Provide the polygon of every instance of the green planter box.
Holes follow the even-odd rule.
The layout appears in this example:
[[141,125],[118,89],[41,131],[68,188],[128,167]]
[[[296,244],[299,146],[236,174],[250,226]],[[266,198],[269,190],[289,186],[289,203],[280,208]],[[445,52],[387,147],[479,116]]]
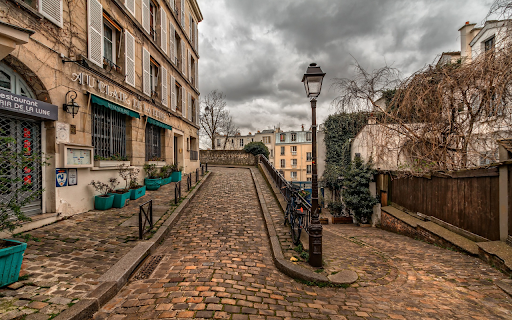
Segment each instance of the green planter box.
[[163,178],[162,181],[162,185],[168,184],[172,182],[172,177],[167,177],[169,178]]
[[156,179],[152,179],[146,178],[143,180],[145,181],[145,185],[148,191],[149,190],[154,191],[154,190],[158,190],[161,185],[161,180],[160,178]]
[[0,249],[0,287],[16,282],[18,278],[21,266],[23,259],[23,255],[26,248],[28,244],[13,240],[4,240],[0,239],[0,245],[6,242],[10,245],[13,245],[5,248]]
[[113,195],[114,196],[113,205],[111,205],[115,208],[121,208],[125,206],[127,200],[129,200],[131,192],[129,191],[122,194],[114,193],[109,193],[109,195]]
[[106,210],[112,208],[114,199],[114,195],[110,195],[106,197],[102,196],[95,196],[95,209],[98,210]]
[[146,191],[146,186],[142,186],[142,187],[135,189],[131,189],[130,192],[130,198],[131,200],[135,200],[145,195]]
[[182,175],[181,171],[177,171],[179,172],[172,172],[171,176],[172,180],[172,182],[177,182],[181,181],[182,177]]

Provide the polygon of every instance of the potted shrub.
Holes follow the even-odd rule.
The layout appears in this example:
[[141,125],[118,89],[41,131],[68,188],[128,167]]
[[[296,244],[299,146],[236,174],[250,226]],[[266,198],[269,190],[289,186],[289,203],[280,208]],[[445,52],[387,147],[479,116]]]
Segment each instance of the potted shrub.
[[[0,162],[2,165],[0,168],[0,186],[8,186],[7,192],[2,192],[2,197],[0,197],[0,231],[7,231],[11,233],[25,221],[32,220],[23,214],[22,208],[29,203],[42,194],[43,190],[33,190],[30,179],[24,180],[20,177],[16,175],[11,175],[10,172],[15,171],[21,172],[25,169],[29,169],[35,166],[46,166],[48,158],[45,159],[27,149],[16,151],[16,140],[11,137],[0,136]],[[0,239],[0,287],[16,282],[18,278],[24,254],[27,244],[22,242],[8,239]]]
[[182,177],[182,170],[183,168],[178,169],[177,165],[173,165],[172,168],[172,172],[171,176],[172,178],[172,182],[177,182],[181,181]]
[[135,200],[145,195],[146,191],[146,187],[144,184],[143,186],[138,184],[138,176],[140,172],[140,168],[131,168],[130,171],[129,175],[130,181],[130,198],[131,200]]
[[147,190],[158,190],[161,185],[161,179],[157,168],[155,164],[145,164],[144,167],[143,167],[148,177],[146,178],[145,179],[145,183]]
[[165,165],[160,169],[161,171],[162,185],[168,184],[168,183],[172,182],[171,173],[172,175],[172,165]]
[[[112,208],[113,203],[114,199],[114,195],[108,195],[111,190],[111,186],[108,184],[104,183],[100,181],[96,181],[92,180],[90,184],[91,185],[93,186],[96,191],[101,193],[100,195],[96,195],[95,197],[94,206],[96,210],[106,210]],[[117,180],[118,179],[112,178],[111,177],[111,181],[113,179]]]
[[347,213],[346,208],[346,207],[343,202],[339,201],[333,201],[328,204],[328,207],[332,216],[332,223],[335,224],[349,224],[353,223],[353,220],[351,216]]
[[127,201],[129,201],[131,192],[129,188],[130,170],[129,166],[124,165],[126,164],[122,164],[118,166],[118,171],[120,176],[125,182],[125,189],[120,189],[114,190],[114,187],[109,194],[114,195],[113,208],[120,208],[124,207]]

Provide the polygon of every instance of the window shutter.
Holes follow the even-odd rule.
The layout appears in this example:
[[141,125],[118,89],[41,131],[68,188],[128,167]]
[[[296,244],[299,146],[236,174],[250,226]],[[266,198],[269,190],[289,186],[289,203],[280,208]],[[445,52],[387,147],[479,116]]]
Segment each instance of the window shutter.
[[192,118],[192,110],[191,95],[192,94],[188,93],[188,101],[187,99],[188,107],[188,112],[187,117],[191,122]]
[[184,47],[184,41],[182,40],[180,40],[181,48],[181,54],[182,62],[181,60],[182,66],[181,70],[184,75],[186,71],[186,58],[184,52],[185,54]]
[[184,114],[186,110],[185,109],[185,105],[184,92],[184,88],[182,87],[180,87],[180,95],[181,99],[180,102],[180,106],[182,114]]
[[196,31],[195,40],[195,46],[197,54],[198,54],[199,51],[198,50],[198,24],[196,24],[195,27],[195,33]]
[[198,26],[199,25],[195,24],[194,29],[195,33],[194,38],[194,46],[197,53],[198,51]]
[[175,87],[176,87],[175,83],[175,79],[172,75],[170,84],[171,90],[171,109],[174,111],[176,111],[176,96]]
[[181,24],[184,29],[185,27],[185,0],[181,0]]
[[[170,23],[169,34],[169,50],[170,50],[169,54],[172,62],[175,63],[175,30],[173,25],[171,21]],[[170,20],[172,20],[171,18]]]
[[62,28],[63,24],[63,5],[62,0],[39,0],[39,5],[40,13],[49,20],[57,25]]
[[126,83],[134,87],[135,87],[135,40],[134,36],[127,31],[125,31],[125,61],[126,77],[125,79]]
[[188,78],[190,82],[192,77],[191,70],[191,55],[189,50],[187,48],[188,64]]
[[89,60],[100,67],[103,67],[103,11],[102,6],[98,0],[88,0],[88,23],[89,27],[88,36],[88,52]]
[[198,61],[196,61],[195,66],[195,87],[198,88],[199,88],[198,83]]
[[135,0],[125,0],[125,5],[129,12],[134,16],[135,16]]
[[143,49],[143,93],[149,96],[151,96],[150,75],[150,55],[148,50],[144,48]]
[[161,46],[163,50],[166,54],[168,53],[167,42],[168,37],[167,34],[167,29],[168,25],[167,20],[167,15],[163,7],[159,10],[161,10]]
[[142,25],[144,29],[144,30],[150,34],[150,12],[149,8],[150,6],[149,1],[151,0],[142,0]]
[[161,80],[162,88],[162,100],[161,98],[162,104],[166,107],[168,107],[168,90],[167,92],[168,84],[168,80],[167,69],[163,67],[162,68],[162,76]]
[[189,14],[189,37],[192,41],[193,39],[193,19],[191,14]]
[[174,0],[168,0],[168,2],[172,10],[175,10],[174,4]]
[[196,124],[200,123],[199,122],[199,114],[200,116],[199,110],[199,106],[197,98],[195,101],[195,105],[196,117],[195,116]]

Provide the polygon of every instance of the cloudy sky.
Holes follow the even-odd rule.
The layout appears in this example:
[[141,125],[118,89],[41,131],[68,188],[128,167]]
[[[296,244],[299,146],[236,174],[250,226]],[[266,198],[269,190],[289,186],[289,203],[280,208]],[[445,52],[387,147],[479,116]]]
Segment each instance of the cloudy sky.
[[215,89],[225,93],[229,110],[242,134],[279,126],[284,130],[300,130],[301,124],[309,128],[311,121],[311,108],[301,80],[309,62],[317,62],[326,74],[317,110],[317,121],[321,124],[334,109],[331,104],[337,93],[330,88],[334,78],[350,77],[353,72],[354,58],[366,69],[374,69],[388,64],[398,68],[405,77],[425,65],[433,62],[441,52],[460,50],[459,28],[467,21],[481,24],[494,0],[283,0],[197,0],[204,17],[199,26],[200,37],[199,84],[202,96]]

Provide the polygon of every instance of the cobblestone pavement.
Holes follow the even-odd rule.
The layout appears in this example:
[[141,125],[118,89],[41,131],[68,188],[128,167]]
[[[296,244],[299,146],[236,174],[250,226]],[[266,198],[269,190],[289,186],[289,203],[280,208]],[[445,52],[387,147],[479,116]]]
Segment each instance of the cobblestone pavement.
[[324,288],[302,284],[280,273],[273,265],[267,237],[249,170],[241,169],[214,168],[212,177],[198,193],[195,201],[186,211],[169,236],[148,261],[158,258],[160,263],[148,263],[142,266],[141,278],[133,279],[108,303],[95,315],[93,319],[161,319],[192,318],[241,319],[512,319],[512,299],[493,285],[493,280],[503,278],[502,274],[477,259],[443,249],[378,229],[338,225],[326,226],[324,233],[324,259],[328,270],[354,269],[360,276],[360,281],[348,288]]
[[[120,225],[131,217],[138,214],[139,205],[153,198],[154,207],[167,211],[170,201],[174,202],[174,183],[163,186],[157,191],[148,191],[145,196],[131,201],[125,208],[87,212],[23,234],[30,240],[18,237],[17,240],[26,241],[28,245],[24,257],[21,275],[25,275],[26,280],[15,283],[14,287],[19,284],[23,286],[15,290],[6,287],[0,289],[0,319],[37,319],[48,319],[63,311],[96,288],[98,278],[117,262],[137,244],[138,236],[138,227]],[[182,181],[182,196],[187,196],[185,181]],[[161,224],[163,219],[155,224]]]

